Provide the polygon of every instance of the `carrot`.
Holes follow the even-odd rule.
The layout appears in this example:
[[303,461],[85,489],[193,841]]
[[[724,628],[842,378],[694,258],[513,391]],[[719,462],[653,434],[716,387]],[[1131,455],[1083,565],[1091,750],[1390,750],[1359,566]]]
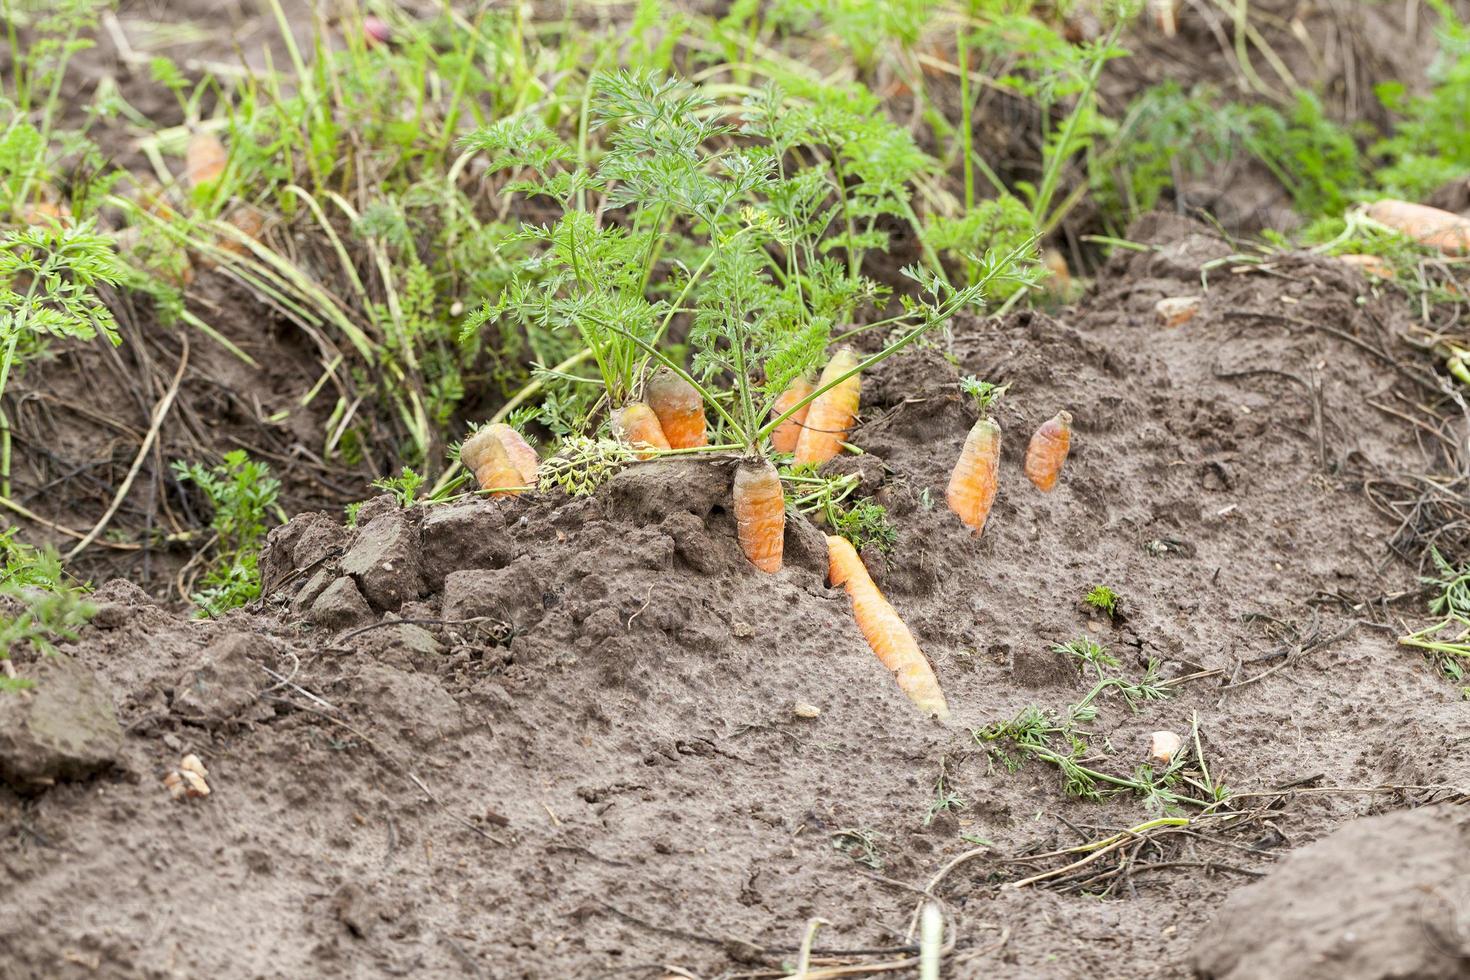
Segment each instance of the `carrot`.
[[950,509],[978,535],[982,532],[995,499],[997,490],[1001,431],[994,418],[986,417],[978,421],[969,432],[959,457],[952,471],[947,490],[947,500]]
[[[796,449],[803,425],[811,407],[809,403],[794,413],[771,433],[770,439],[774,451],[782,453],[792,453]],[[798,376],[779,397],[772,410],[772,418],[778,418],[799,401],[807,397],[813,389],[811,381],[806,376]]]
[[1061,411],[1040,426],[1033,435],[1028,446],[1024,467],[1025,474],[1040,491],[1049,492],[1054,488],[1069,451],[1072,418],[1069,412]]
[[670,448],[677,449],[702,447],[708,444],[702,396],[690,383],[666,367],[661,367],[648,382],[645,391],[646,402],[656,415]]
[[1360,270],[1366,274],[1377,276],[1381,278],[1396,278],[1396,273],[1393,267],[1381,257],[1370,254],[1343,254],[1336,257],[1340,262]]
[[618,438],[631,445],[648,447],[647,451],[640,453],[640,458],[647,459],[654,455],[653,450],[667,450],[671,448],[657,417],[647,404],[640,402],[632,402],[615,412],[612,421],[613,431]]
[[[860,377],[854,375],[813,400],[811,404],[795,449],[795,464],[824,463],[837,455],[851,428],[860,403]],[[859,363],[856,355],[848,349],[842,349],[833,356],[823,371],[818,386],[823,386],[853,369]]]
[[834,586],[844,586],[852,602],[856,622],[876,656],[894,674],[899,686],[919,708],[938,718],[948,718],[949,710],[931,666],[920,650],[910,631],[873,582],[852,544],[845,537],[827,536],[829,551],[829,579]]
[[1368,217],[1403,233],[1421,244],[1439,249],[1444,253],[1462,254],[1470,250],[1470,220],[1453,213],[1432,207],[1391,199],[1383,199],[1370,206],[1367,212]]
[[493,423],[485,428],[499,440],[511,462],[526,485],[533,486],[537,484],[540,459],[534,448],[512,427],[504,423]]
[[1041,255],[1042,265],[1047,269],[1053,281],[1052,286],[1053,291],[1062,294],[1066,294],[1070,288],[1072,281],[1069,268],[1065,258],[1060,251],[1054,248],[1046,248]]
[[491,496],[518,495],[526,482],[512,463],[505,447],[497,436],[487,427],[477,431],[462,445],[460,453],[462,463],[474,473],[480,488],[491,491]]
[[198,132],[192,136],[186,148],[185,161],[185,178],[191,186],[198,186],[218,179],[226,169],[228,155],[221,141],[209,132]]
[[780,480],[774,465],[763,459],[742,462],[736,467],[733,490],[734,509],[737,525],[737,538],[747,558],[758,568],[768,573],[778,572],[782,566],[785,520],[785,503]]

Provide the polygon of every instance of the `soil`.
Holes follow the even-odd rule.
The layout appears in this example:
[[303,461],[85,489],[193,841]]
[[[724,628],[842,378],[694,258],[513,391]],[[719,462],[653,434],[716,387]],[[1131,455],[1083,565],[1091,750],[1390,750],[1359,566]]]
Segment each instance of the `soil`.
[[[126,581],[103,586],[99,616],[65,652],[107,695],[122,733],[102,774],[82,778],[58,761],[53,785],[32,766],[0,791],[0,866],[6,878],[0,976],[758,976],[793,968],[809,920],[822,919],[816,962],[906,962],[915,903],[936,872],[968,853],[938,884],[954,945],[945,976],[1222,976],[1270,937],[1238,911],[1279,859],[1346,825],[1381,843],[1430,833],[1415,823],[1355,824],[1354,819],[1463,796],[1470,783],[1466,703],[1429,662],[1395,643],[1399,615],[1419,615],[1418,550],[1390,509],[1414,475],[1440,471],[1443,450],[1406,416],[1439,390],[1427,367],[1400,362],[1403,305],[1342,264],[1300,254],[1251,264],[1202,226],[1159,216],[1130,232],[1156,249],[1120,253],[1077,307],[955,322],[946,337],[882,364],[864,380],[861,472],[900,530],[893,554],[864,556],[933,663],[955,716],[945,724],[921,718],[862,641],[843,592],[826,587],[822,533],[802,517],[788,523],[786,568],[770,577],[751,569],[734,543],[727,461],[634,464],[591,498],[473,499],[404,513],[385,497],[365,505],[354,530],[329,513],[304,515],[273,532],[263,558],[267,597],[217,621],[184,620]],[[1197,732],[1211,778],[1231,789],[1239,825],[1209,823],[1133,851],[1133,866],[1080,892],[1064,874],[1018,889],[1013,883],[1077,859],[1045,855],[1145,823],[1157,814],[1131,794],[1091,803],[1067,796],[1057,770],[1034,759],[1013,773],[971,733],[1034,706],[1062,712],[1094,683],[1051,646],[1086,634],[1106,646],[1135,679],[1153,659],[1173,696],[1136,706],[1101,696],[1092,766],[1127,776],[1145,759],[1150,731]],[[1002,491],[983,537],[972,539],[942,505],[945,476],[974,417],[954,386],[964,373],[1004,381]],[[1041,495],[1019,473],[1028,432],[1063,407],[1074,415],[1074,447],[1057,490]],[[1398,943],[1363,944],[1343,976],[1384,977],[1437,933],[1413,927],[1423,905],[1380,903]],[[1379,880],[1411,882],[1422,864],[1391,859],[1350,839],[1332,861],[1371,863]],[[162,780],[191,752],[208,768],[209,797],[172,800]],[[1156,322],[1159,298],[1202,294],[1199,315],[1173,330]],[[1099,583],[1123,597],[1117,618],[1091,614],[1079,599]],[[1302,891],[1302,924],[1334,908],[1332,890]],[[938,777],[964,804],[933,810]],[[1454,953],[1414,962],[1466,964]]]

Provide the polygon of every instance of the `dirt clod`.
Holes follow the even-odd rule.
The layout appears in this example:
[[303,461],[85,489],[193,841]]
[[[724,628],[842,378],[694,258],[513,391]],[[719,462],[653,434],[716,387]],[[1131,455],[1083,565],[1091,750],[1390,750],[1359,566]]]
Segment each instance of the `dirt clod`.
[[1210,980],[1234,980],[1270,976],[1351,980],[1425,979],[1464,976],[1470,956],[1470,814],[1464,807],[1436,806],[1363,818],[1288,856],[1265,880],[1233,893],[1196,945],[1193,956],[1198,974]]
[[85,778],[108,767],[117,760],[123,738],[111,698],[89,671],[64,654],[39,660],[30,675],[35,687],[17,694],[0,697],[0,780],[20,793],[38,792],[60,780]]
[[394,511],[378,516],[362,527],[355,542],[341,561],[341,570],[355,578],[364,598],[377,610],[396,610],[406,601],[420,597],[425,592],[417,533],[404,514]]
[[269,652],[269,646],[260,636],[237,632],[228,634],[205,649],[198,658],[180,677],[175,687],[173,707],[175,713],[192,721],[213,726],[234,720],[255,701],[257,692],[267,677],[260,667]]
[[342,629],[357,625],[372,618],[373,613],[358,587],[357,582],[350,576],[343,575],[332,581],[311,604],[308,618],[315,624],[326,629]]

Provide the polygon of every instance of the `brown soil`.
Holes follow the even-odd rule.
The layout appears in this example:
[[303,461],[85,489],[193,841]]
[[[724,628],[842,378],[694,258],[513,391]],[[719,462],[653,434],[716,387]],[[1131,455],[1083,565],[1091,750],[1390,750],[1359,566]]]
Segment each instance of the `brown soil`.
[[[945,976],[1181,976],[1214,910],[1286,853],[1364,815],[1418,805],[1470,787],[1465,703],[1428,662],[1394,643],[1397,617],[1420,608],[1411,538],[1375,501],[1397,501],[1406,476],[1443,468],[1440,447],[1404,418],[1439,389],[1425,368],[1398,364],[1399,298],[1379,299],[1356,271],[1305,255],[1201,271],[1230,248],[1198,226],[1160,219],[1133,233],[1162,247],[1116,258],[1078,309],[958,322],[938,346],[898,356],[865,378],[862,469],[901,530],[897,550],[871,566],[933,662],[955,714],[948,725],[922,720],[866,648],[843,594],[826,587],[822,535],[800,518],[788,526],[786,569],[768,578],[747,566],[733,540],[726,463],[637,464],[590,499],[471,500],[404,514],[383,498],[364,507],[360,531],[309,514],[274,532],[263,560],[268,599],[213,623],[181,620],[121,581],[101,589],[102,613],[67,652],[109,693],[123,732],[112,767],[92,779],[0,790],[1,977],[464,975],[485,977],[731,975],[791,967],[809,919],[823,918],[818,958],[873,963],[906,959],[916,894],[951,859],[991,842],[939,884],[956,942]],[[1131,712],[1115,697],[1100,698],[1094,767],[1126,776],[1143,760],[1149,731],[1197,727],[1212,777],[1237,793],[1240,829],[1174,835],[1133,851],[1132,867],[1079,893],[1068,875],[1019,890],[1004,885],[1076,858],[1020,860],[1138,825],[1154,815],[1134,796],[1085,803],[1066,796],[1057,771],[1035,760],[1012,774],[970,732],[1033,705],[1061,711],[1092,684],[1050,646],[1085,634],[1110,647],[1131,677],[1157,659],[1176,695]],[[983,538],[971,539],[942,505],[943,480],[973,417],[953,387],[961,373],[1006,381],[1002,494]],[[1074,449],[1057,491],[1041,496],[1019,474],[1027,433],[1061,407],[1075,415]],[[209,798],[172,801],[161,780],[190,751],[209,767]],[[1199,316],[1172,331],[1154,321],[1158,298],[1204,292]],[[1101,583],[1124,597],[1115,623],[1087,615],[1079,597]],[[1351,976],[1388,976],[1395,959],[1368,946]],[[928,819],[939,774],[967,805]],[[821,707],[818,719],[794,716],[797,701]]]

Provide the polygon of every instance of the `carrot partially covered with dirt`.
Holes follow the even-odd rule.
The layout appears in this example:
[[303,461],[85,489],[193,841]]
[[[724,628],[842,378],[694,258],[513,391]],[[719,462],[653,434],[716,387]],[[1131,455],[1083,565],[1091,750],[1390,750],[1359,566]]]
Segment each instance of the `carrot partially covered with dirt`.
[[1470,220],[1457,214],[1428,206],[1391,199],[1383,199],[1367,208],[1367,216],[1371,219],[1403,233],[1421,244],[1452,254],[1463,254],[1470,251]]
[[1069,451],[1072,418],[1069,412],[1061,411],[1042,424],[1033,435],[1029,444],[1024,465],[1024,473],[1038,489],[1044,492],[1050,492],[1056,484]]
[[949,717],[949,709],[931,666],[921,651],[909,630],[872,580],[852,544],[846,538],[833,535],[827,537],[829,549],[829,578],[833,586],[844,586],[852,602],[856,622],[876,656],[894,675],[901,690],[923,711],[941,719]]
[[645,391],[646,402],[657,417],[670,449],[696,448],[708,445],[703,400],[698,391],[687,381],[666,367],[662,367],[650,378]]
[[[773,430],[770,436],[772,448],[778,453],[793,453],[796,449],[803,427],[812,405],[808,404],[799,409]],[[813,389],[812,383],[807,377],[798,376],[779,397],[773,406],[771,415],[773,419],[781,417],[794,405],[809,395]]]
[[222,142],[212,133],[200,131],[194,134],[190,139],[186,147],[185,160],[185,180],[192,188],[217,180],[225,171],[228,161],[228,154]]
[[505,423],[491,423],[485,429],[499,440],[511,462],[527,486],[537,485],[540,463],[540,458],[536,451],[517,430]]
[[[852,426],[860,404],[860,378],[856,373],[812,401],[795,448],[795,464],[824,464],[837,455]],[[844,348],[835,354],[822,372],[818,387],[822,387],[856,368],[859,362],[857,356],[850,350]]]
[[671,447],[657,416],[649,406],[640,402],[632,402],[613,414],[612,427],[617,438],[631,446],[644,449],[638,454],[641,459],[651,458],[656,450],[667,450]]
[[970,431],[951,474],[946,495],[949,508],[978,536],[983,530],[997,494],[1001,431],[995,420],[987,416],[979,420]]
[[512,462],[506,448],[489,426],[476,431],[461,447],[460,456],[465,467],[473,472],[480,488],[491,492],[491,496],[518,495],[529,484],[534,486],[534,480],[527,482]]
[[763,459],[741,461],[735,472],[733,492],[734,509],[737,525],[737,538],[746,556],[758,568],[770,574],[779,571],[782,565],[785,522],[785,500],[779,475],[771,463]]

